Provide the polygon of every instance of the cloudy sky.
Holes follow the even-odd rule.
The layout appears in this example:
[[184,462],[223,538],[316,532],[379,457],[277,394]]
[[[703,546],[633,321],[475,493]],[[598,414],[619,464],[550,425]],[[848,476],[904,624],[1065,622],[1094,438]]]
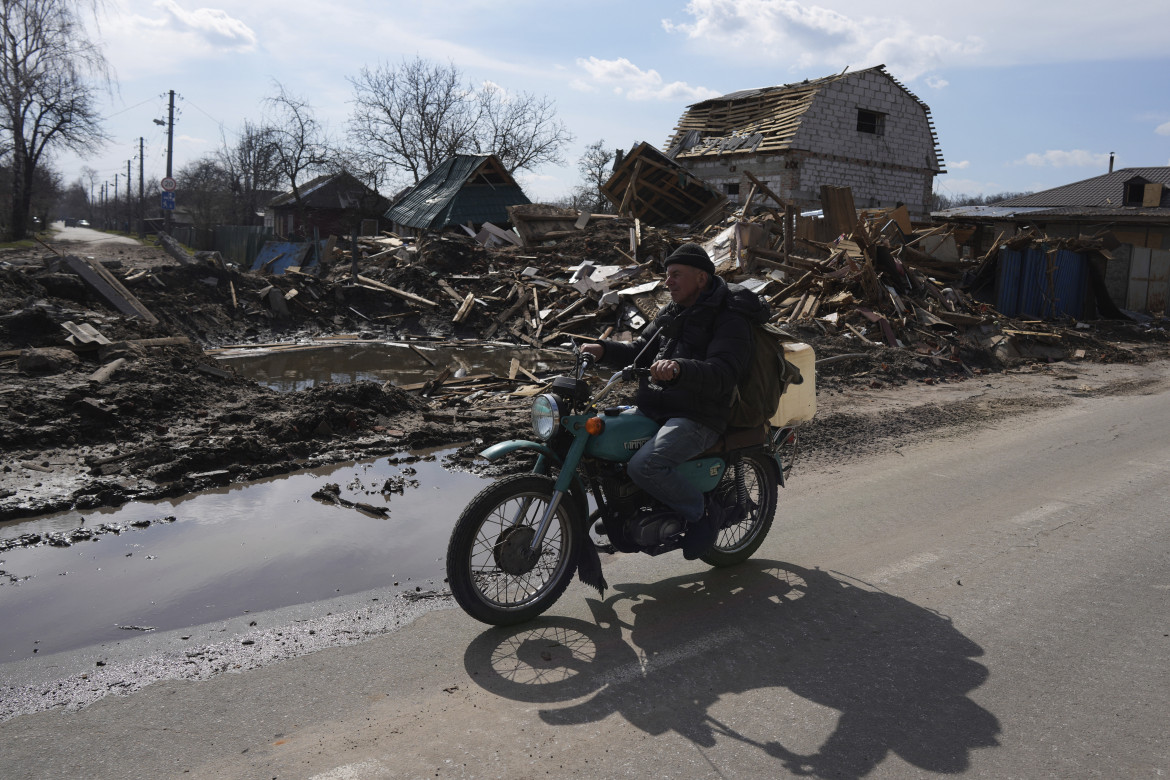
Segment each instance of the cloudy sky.
[[521,174],[520,180],[533,200],[558,198],[578,182],[575,162],[586,144],[602,139],[613,149],[645,140],[661,148],[688,104],[713,96],[882,64],[931,108],[948,173],[937,178],[936,189],[951,195],[1040,190],[1105,173],[1111,151],[1118,167],[1170,166],[1170,52],[1165,43],[1170,13],[1166,0],[1126,0],[1113,4],[1081,0],[875,3],[858,0],[594,0],[588,3],[550,3],[533,0],[378,0],[336,0],[331,4],[301,0],[109,0],[94,31],[114,69],[116,89],[104,99],[109,145],[83,159],[62,154],[53,163],[71,183],[86,165],[123,187],[128,159],[137,185],[139,137],[144,138],[146,178],[165,174],[166,133],[154,120],[166,118],[168,90],[176,91],[175,169],[233,139],[244,120],[261,120],[263,99],[275,93],[275,82],[308,101],[330,133],[343,134],[352,92],[349,80],[365,66],[394,65],[417,56],[458,67],[470,81],[551,97],[576,140],[565,152],[566,164]]

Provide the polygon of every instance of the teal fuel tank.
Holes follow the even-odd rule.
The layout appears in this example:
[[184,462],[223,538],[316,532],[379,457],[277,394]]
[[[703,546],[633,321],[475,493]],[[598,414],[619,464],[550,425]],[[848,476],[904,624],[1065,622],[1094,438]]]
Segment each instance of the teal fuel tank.
[[[591,436],[586,444],[585,456],[621,463],[628,462],[637,450],[658,432],[659,425],[642,414],[626,414],[602,416],[606,428],[599,436]],[[706,457],[687,462],[678,467],[679,472],[703,492],[713,489],[722,477],[727,463],[720,457]],[[589,417],[584,415],[574,415],[564,420],[568,429],[576,434]]]

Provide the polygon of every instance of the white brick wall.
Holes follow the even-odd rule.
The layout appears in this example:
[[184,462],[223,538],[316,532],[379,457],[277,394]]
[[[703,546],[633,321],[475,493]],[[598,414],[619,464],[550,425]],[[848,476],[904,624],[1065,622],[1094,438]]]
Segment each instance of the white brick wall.
[[[850,186],[858,208],[891,207],[902,201],[914,216],[926,216],[933,183],[932,169],[938,166],[928,119],[921,105],[881,73],[865,71],[822,88],[803,117],[789,154],[766,157],[726,156],[683,161],[686,168],[724,192],[724,183],[739,182],[741,199],[746,197],[750,184],[742,172],[748,170],[767,183],[780,197],[793,200],[799,208],[818,207],[821,185]],[[858,108],[884,114],[884,132],[880,136],[857,131]]]

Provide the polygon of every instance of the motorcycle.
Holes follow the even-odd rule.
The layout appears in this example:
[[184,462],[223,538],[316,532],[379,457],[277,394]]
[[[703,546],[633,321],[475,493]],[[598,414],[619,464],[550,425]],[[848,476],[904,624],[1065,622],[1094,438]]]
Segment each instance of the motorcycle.
[[[446,556],[447,581],[458,604],[471,616],[490,625],[509,625],[529,621],[549,609],[565,591],[575,571],[583,582],[605,592],[599,553],[638,552],[656,556],[682,548],[684,519],[633,484],[626,474],[626,462],[657,432],[658,424],[627,406],[602,406],[616,386],[648,376],[648,369],[630,366],[615,372],[596,394],[584,376],[596,361],[587,353],[576,351],[574,375],[554,378],[550,392],[533,399],[531,424],[537,440],[511,440],[492,445],[479,454],[493,462],[521,451],[537,455],[531,471],[501,478],[479,493],[462,512],[451,535]],[[700,558],[710,566],[725,567],[743,563],[761,546],[773,522],[779,490],[796,456],[797,436],[794,426],[729,429],[713,448],[678,467],[704,493],[709,512],[720,519],[716,545]],[[603,541],[594,541],[591,530]]]

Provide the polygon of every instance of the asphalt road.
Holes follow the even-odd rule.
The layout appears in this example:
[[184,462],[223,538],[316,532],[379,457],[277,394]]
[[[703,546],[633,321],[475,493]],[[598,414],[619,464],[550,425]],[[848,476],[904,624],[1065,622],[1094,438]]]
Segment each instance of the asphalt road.
[[116,244],[137,245],[141,242],[127,236],[121,236],[86,227],[65,227],[64,222],[57,222],[52,224],[55,230],[52,241],[57,242],[66,242],[96,246],[101,245]]
[[518,629],[486,630],[456,610],[428,612],[393,634],[199,682],[163,682],[74,711],[21,716],[0,724],[0,776],[18,778],[139,778],[658,777],[689,778],[831,777],[1128,778],[1165,776],[1170,770],[1166,714],[1170,709],[1170,502],[1165,488],[1170,471],[1170,403],[1161,387],[1139,395],[1085,398],[1069,406],[815,473],[799,473],[781,497],[781,520],[753,563],[717,573],[677,556],[624,556],[608,563],[605,599],[575,583],[546,618]]

